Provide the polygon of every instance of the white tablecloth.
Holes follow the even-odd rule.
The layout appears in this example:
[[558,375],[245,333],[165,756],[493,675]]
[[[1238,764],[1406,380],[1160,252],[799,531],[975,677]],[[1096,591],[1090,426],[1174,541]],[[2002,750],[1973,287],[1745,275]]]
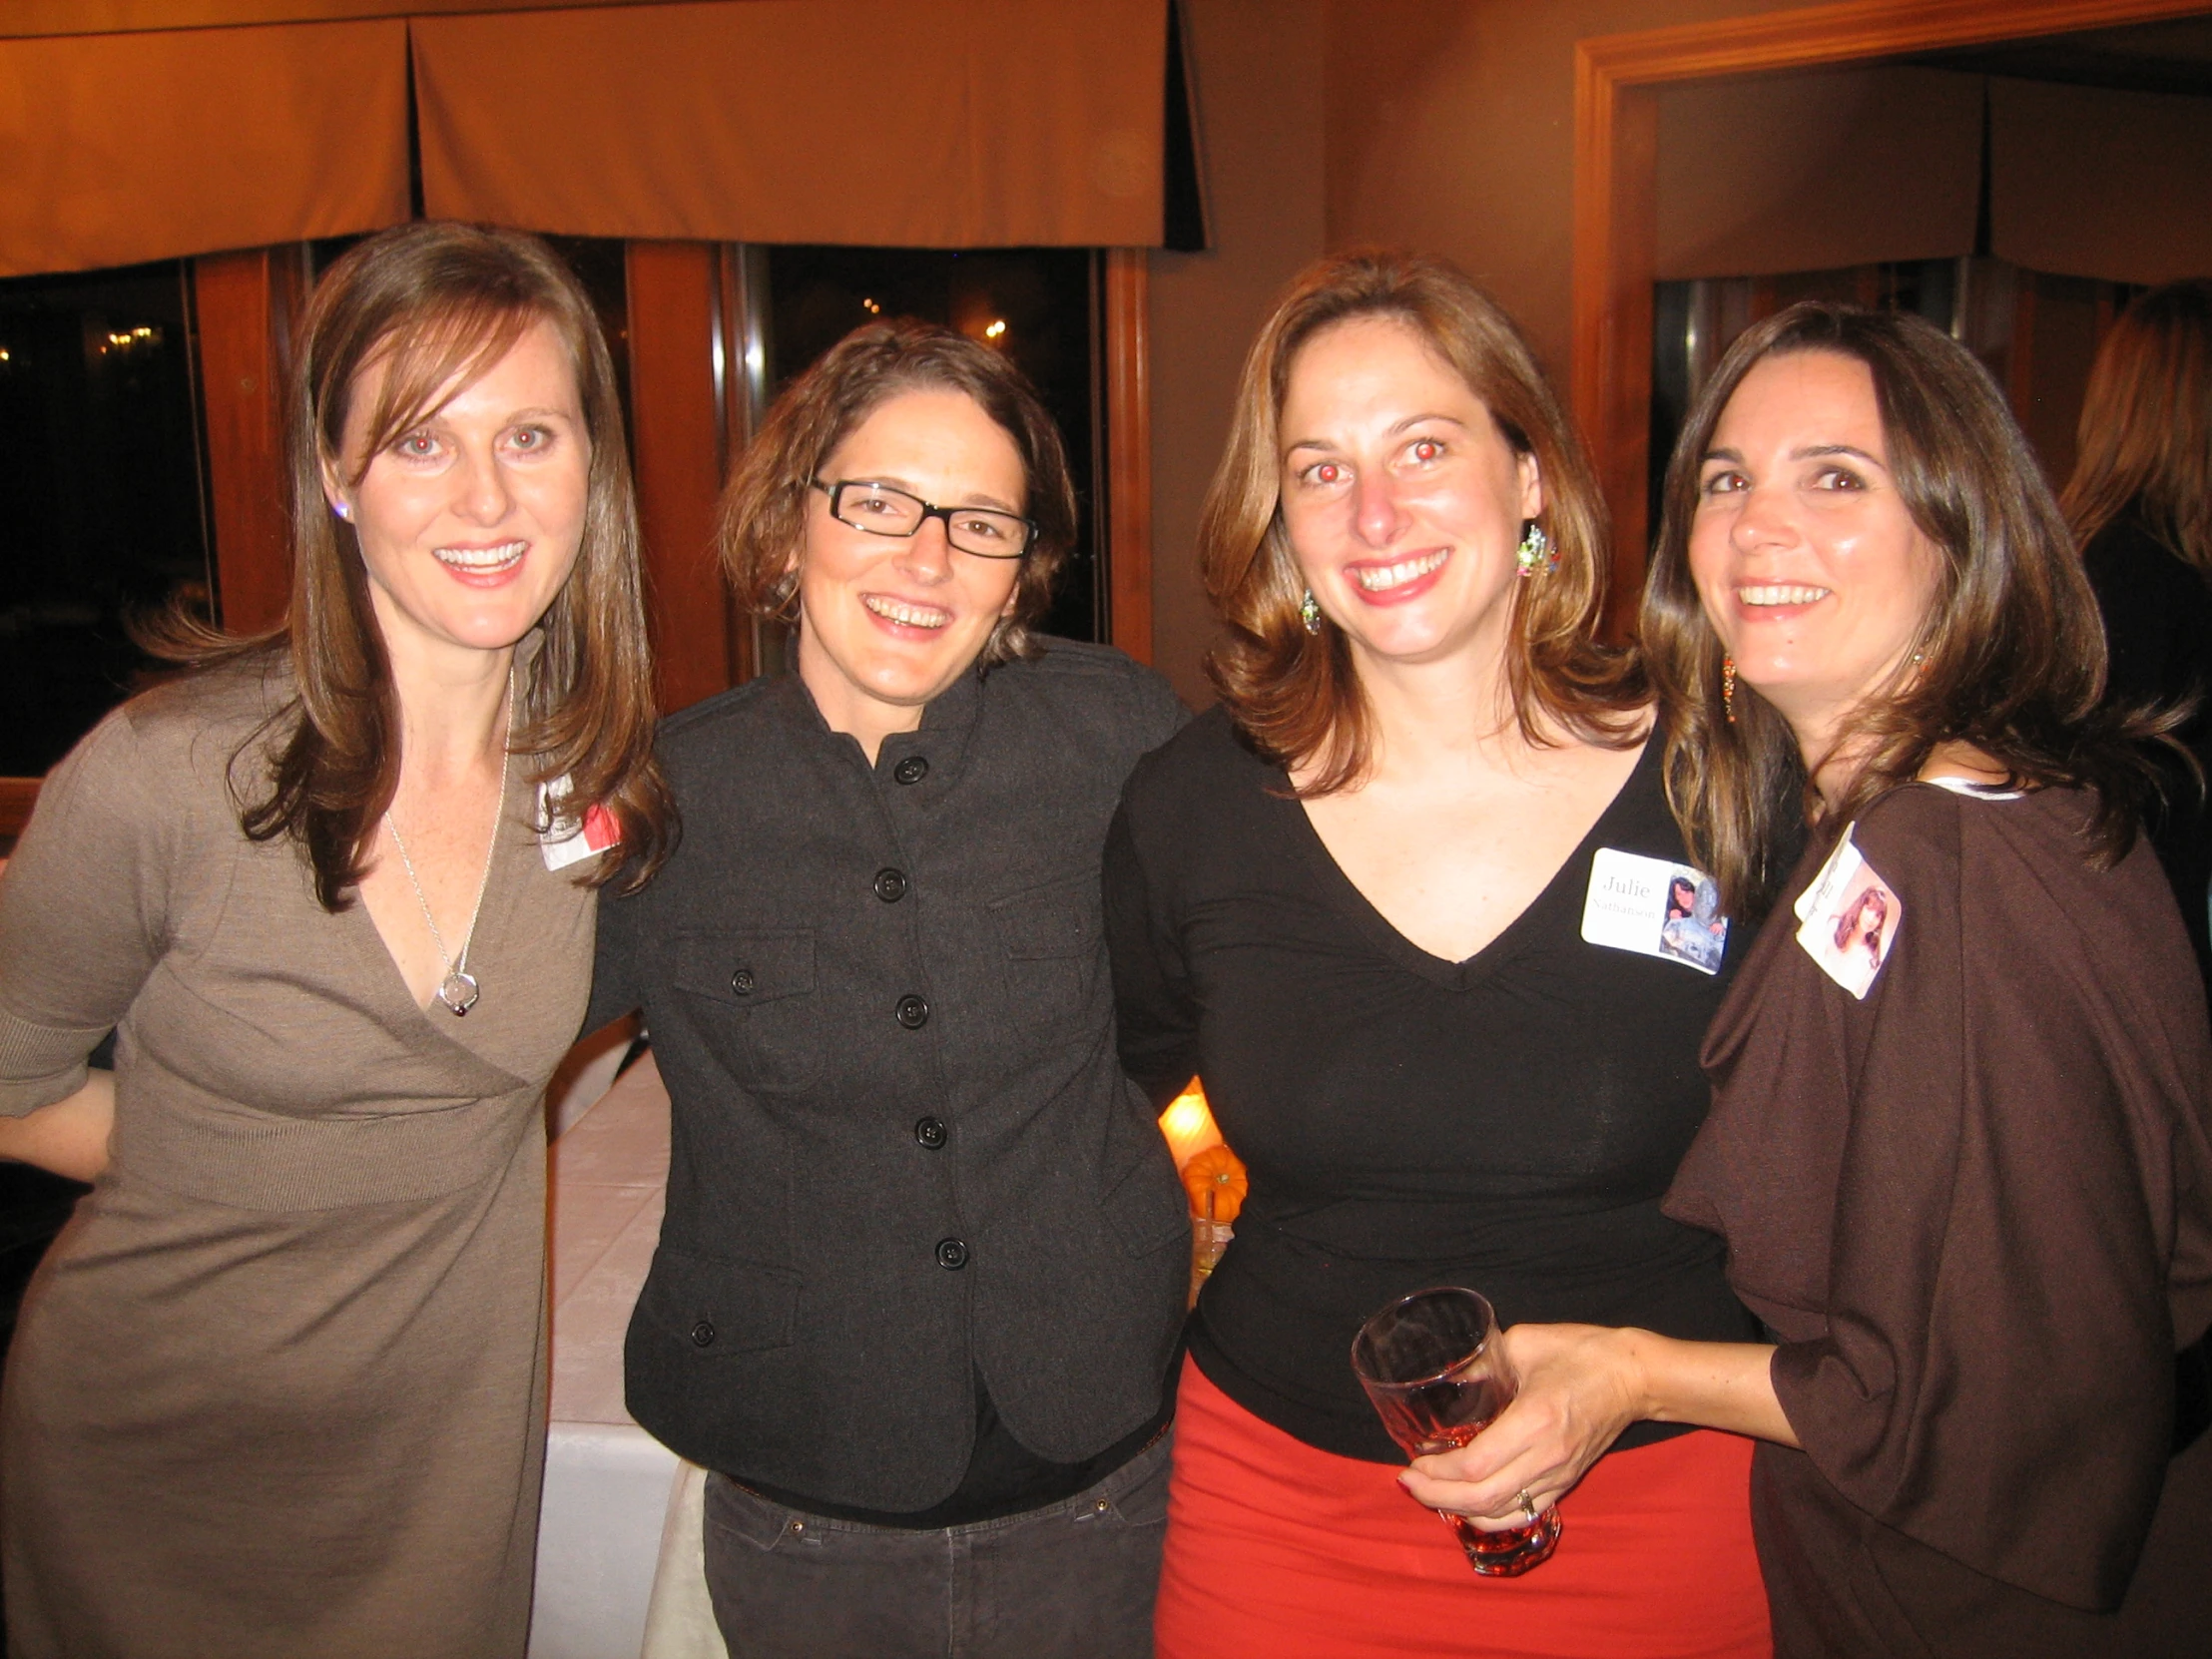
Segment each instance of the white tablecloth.
[[722,1659],[699,1569],[700,1474],[637,1426],[623,1405],[623,1336],[658,1239],[669,1154],[668,1100],[657,1069],[647,1055],[555,1139],[551,1148],[552,1384],[550,1426],[529,1659]]

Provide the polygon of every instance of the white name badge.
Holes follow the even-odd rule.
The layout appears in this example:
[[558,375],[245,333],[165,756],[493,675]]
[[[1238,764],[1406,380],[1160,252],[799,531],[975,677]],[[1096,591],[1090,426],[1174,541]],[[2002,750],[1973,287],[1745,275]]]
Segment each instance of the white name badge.
[[1676,961],[1710,975],[1719,971],[1725,952],[1729,920],[1719,913],[1718,887],[1707,875],[1688,865],[1607,847],[1595,852],[1580,932],[1585,942]]
[[546,868],[558,870],[621,844],[620,824],[597,803],[587,809],[580,820],[565,816],[568,780],[564,778],[540,786],[538,796],[538,818],[549,827],[538,834]]
[[1854,825],[1847,830],[1813,881],[1792,907],[1801,922],[1796,939],[1824,972],[1858,999],[1864,999],[1894,946],[1903,918],[1902,901],[1853,843]]

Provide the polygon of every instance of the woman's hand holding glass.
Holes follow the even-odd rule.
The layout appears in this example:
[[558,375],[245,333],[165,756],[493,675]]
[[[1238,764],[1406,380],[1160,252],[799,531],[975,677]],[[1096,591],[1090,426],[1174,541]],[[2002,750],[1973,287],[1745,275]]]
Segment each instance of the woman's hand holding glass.
[[1518,1382],[1517,1396],[1473,1442],[1457,1450],[1416,1458],[1400,1480],[1409,1494],[1425,1505],[1466,1515],[1479,1528],[1500,1530],[1523,1523],[1518,1499],[1524,1489],[1538,1509],[1557,1503],[1631,1422],[1646,1419],[1694,1424],[1795,1446],[1800,1443],[1777,1398],[1770,1377],[1772,1346],[1684,1341],[1633,1328],[1524,1324],[1506,1329],[1498,1340],[1498,1355]]
[[1481,1434],[1461,1448],[1414,1458],[1400,1482],[1423,1505],[1462,1514],[1483,1530],[1501,1530],[1526,1524],[1522,1493],[1540,1511],[1556,1503],[1628,1424],[1646,1413],[1629,1332],[1589,1326],[1524,1324],[1507,1329],[1497,1340],[1499,1357],[1519,1384],[1515,1397]]

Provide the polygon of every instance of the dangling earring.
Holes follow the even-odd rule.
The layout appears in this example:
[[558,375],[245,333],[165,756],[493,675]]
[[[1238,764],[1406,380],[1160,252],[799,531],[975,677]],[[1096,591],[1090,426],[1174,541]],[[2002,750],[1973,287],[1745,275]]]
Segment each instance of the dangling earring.
[[1525,526],[1523,537],[1516,550],[1516,562],[1519,577],[1525,580],[1534,576],[1540,566],[1547,573],[1557,568],[1558,557],[1547,534],[1535,520],[1528,520]]
[[1323,614],[1311,589],[1307,588],[1299,612],[1300,618],[1305,631],[1310,635],[1318,635],[1322,630]]
[[1735,697],[1737,670],[1731,656],[1724,655],[1722,670],[1723,703],[1727,724],[1736,725]]

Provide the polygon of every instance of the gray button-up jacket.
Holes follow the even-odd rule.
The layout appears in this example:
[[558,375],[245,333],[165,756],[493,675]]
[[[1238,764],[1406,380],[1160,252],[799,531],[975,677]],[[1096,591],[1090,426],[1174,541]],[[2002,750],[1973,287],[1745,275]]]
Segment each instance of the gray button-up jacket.
[[753,683],[670,718],[659,745],[684,818],[680,850],[641,894],[603,898],[590,1028],[642,1006],[674,1105],[673,1151],[663,1235],[626,1344],[628,1404],[639,1421],[680,1453],[711,1468],[845,1505],[907,1513],[952,1493],[969,1464],[979,1374],[1006,1427],[1040,1457],[1073,1463],[1106,1448],[1154,1414],[1183,1310],[1189,1238],[1185,1202],[1146,1099],[1118,1067],[1098,873],[1106,830],[1128,771],[1185,718],[1164,680],[1107,648],[1049,640],[1041,657],[964,677],[926,708],[918,731],[886,738],[871,769],[853,738],[830,732],[796,676]]

